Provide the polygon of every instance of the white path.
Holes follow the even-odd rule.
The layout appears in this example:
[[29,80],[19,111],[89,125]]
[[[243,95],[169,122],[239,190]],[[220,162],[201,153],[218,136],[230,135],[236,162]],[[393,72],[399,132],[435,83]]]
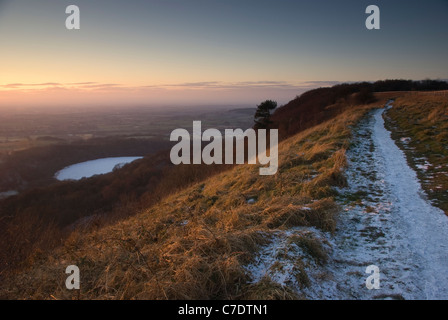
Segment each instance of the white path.
[[[285,285],[310,299],[448,299],[448,217],[439,209],[431,205],[426,198],[415,173],[408,165],[404,153],[396,146],[384,124],[383,115],[385,108],[373,111],[358,124],[354,131],[353,144],[347,153],[348,162],[347,177],[349,187],[339,190],[341,195],[338,199],[343,209],[338,220],[336,233],[331,235],[312,228],[295,228],[285,231],[279,231],[274,235],[272,243],[262,249],[255,262],[246,268],[256,282],[266,275],[279,284]],[[305,257],[300,248],[291,244],[290,237],[305,232],[310,232],[324,241],[326,247],[330,253],[328,264],[320,265]],[[306,272],[311,283],[308,287],[300,287],[295,279],[294,262],[297,255],[304,259]],[[380,289],[366,289],[366,279],[371,275],[366,273],[366,268],[371,265],[378,266],[380,273]],[[282,268],[272,268],[278,262],[282,263]],[[386,110],[392,106],[387,104]]]
[[[354,147],[348,152],[349,164],[348,175],[349,189],[345,191],[345,196],[350,198],[350,203],[345,203],[340,219],[337,233],[333,239],[333,261],[329,264],[330,280],[315,282],[308,293],[309,298],[343,299],[448,299],[448,217],[439,209],[431,205],[426,199],[415,172],[408,166],[404,153],[398,148],[385,128],[382,115],[385,109],[379,109],[361,123],[354,138]],[[368,265],[377,265],[380,270],[380,288],[371,290],[366,289],[365,281],[368,276],[365,272]],[[363,199],[354,205],[353,200]]]

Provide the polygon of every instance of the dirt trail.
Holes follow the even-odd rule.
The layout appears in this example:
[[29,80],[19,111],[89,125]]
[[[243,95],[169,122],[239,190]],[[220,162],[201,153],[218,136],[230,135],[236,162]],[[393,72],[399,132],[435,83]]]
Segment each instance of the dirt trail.
[[[404,154],[396,145],[385,128],[382,115],[385,109],[379,109],[374,111],[360,123],[356,131],[352,147],[348,153],[349,165],[347,173],[349,188],[342,191],[344,196],[342,201],[344,210],[340,218],[337,232],[332,241],[332,261],[329,265],[331,280],[313,284],[314,289],[309,292],[310,297],[336,299],[448,299],[448,217],[439,209],[431,205],[426,198],[415,173],[408,165]],[[377,265],[380,271],[380,289],[368,290],[365,282],[368,276],[365,268],[370,265]],[[392,101],[385,108],[392,108]]]

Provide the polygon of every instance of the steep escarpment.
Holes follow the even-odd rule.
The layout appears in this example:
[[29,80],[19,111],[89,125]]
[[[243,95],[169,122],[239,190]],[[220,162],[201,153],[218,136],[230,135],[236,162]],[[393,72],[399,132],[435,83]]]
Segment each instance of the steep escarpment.
[[[33,255],[28,269],[11,277],[4,282],[1,291],[1,297],[29,298],[88,299],[98,298],[111,299],[188,299],[231,298],[300,298],[301,294],[290,290],[267,277],[256,279],[247,268],[256,258],[259,249],[272,241],[272,235],[282,230],[299,227],[305,232],[295,235],[296,243],[302,250],[303,256],[297,255],[295,273],[299,286],[310,286],[306,272],[307,260],[325,264],[326,259],[325,240],[312,230],[331,234],[335,229],[338,207],[334,199],[335,193],[334,187],[343,187],[346,183],[343,173],[345,162],[345,150],[349,146],[351,133],[350,128],[370,108],[380,106],[382,102],[369,105],[349,105],[346,111],[332,119],[284,140],[279,146],[279,169],[277,175],[260,177],[257,165],[242,165],[192,185],[184,190],[174,193],[151,207],[142,209],[133,216],[113,224],[92,231],[74,230],[61,246],[50,252]],[[78,265],[81,273],[81,291],[74,293],[65,288],[65,268],[69,265]]]

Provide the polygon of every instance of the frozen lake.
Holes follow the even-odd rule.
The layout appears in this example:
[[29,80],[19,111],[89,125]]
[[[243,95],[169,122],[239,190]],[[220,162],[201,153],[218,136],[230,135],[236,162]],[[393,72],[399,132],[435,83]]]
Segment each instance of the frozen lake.
[[126,164],[135,161],[144,157],[115,157],[111,158],[105,158],[83,162],[69,166],[59,171],[55,174],[55,178],[60,181],[67,180],[78,180],[100,174],[105,174],[113,171],[116,166],[122,166]]
[[18,193],[18,192],[14,190],[9,190],[11,191],[1,192],[0,193],[0,200],[6,198],[10,197],[11,196],[17,195]]

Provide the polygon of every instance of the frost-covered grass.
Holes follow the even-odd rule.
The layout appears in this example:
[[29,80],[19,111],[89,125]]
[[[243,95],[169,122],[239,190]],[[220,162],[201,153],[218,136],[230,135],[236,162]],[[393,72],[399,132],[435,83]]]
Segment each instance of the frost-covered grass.
[[[334,248],[328,268],[335,277],[313,287],[326,287],[332,299],[447,299],[448,270],[445,265],[448,260],[448,219],[441,210],[431,205],[424,197],[416,174],[408,165],[404,155],[391,138],[389,132],[385,129],[382,116],[383,110],[379,109],[363,120],[356,129],[352,145],[347,154],[349,163],[347,171],[348,188],[341,190],[340,200],[345,210],[341,215],[335,236],[331,242]],[[370,265],[377,265],[380,271],[380,288],[376,290],[368,290],[365,283],[368,276],[365,268]]]
[[399,146],[405,153],[409,163],[417,173],[421,183],[426,193],[433,203],[442,209],[448,214],[448,177],[445,172],[448,172],[448,99],[446,95],[432,95],[429,93],[413,93],[397,98],[392,109],[388,110],[385,117],[387,127],[393,132],[392,136]]

